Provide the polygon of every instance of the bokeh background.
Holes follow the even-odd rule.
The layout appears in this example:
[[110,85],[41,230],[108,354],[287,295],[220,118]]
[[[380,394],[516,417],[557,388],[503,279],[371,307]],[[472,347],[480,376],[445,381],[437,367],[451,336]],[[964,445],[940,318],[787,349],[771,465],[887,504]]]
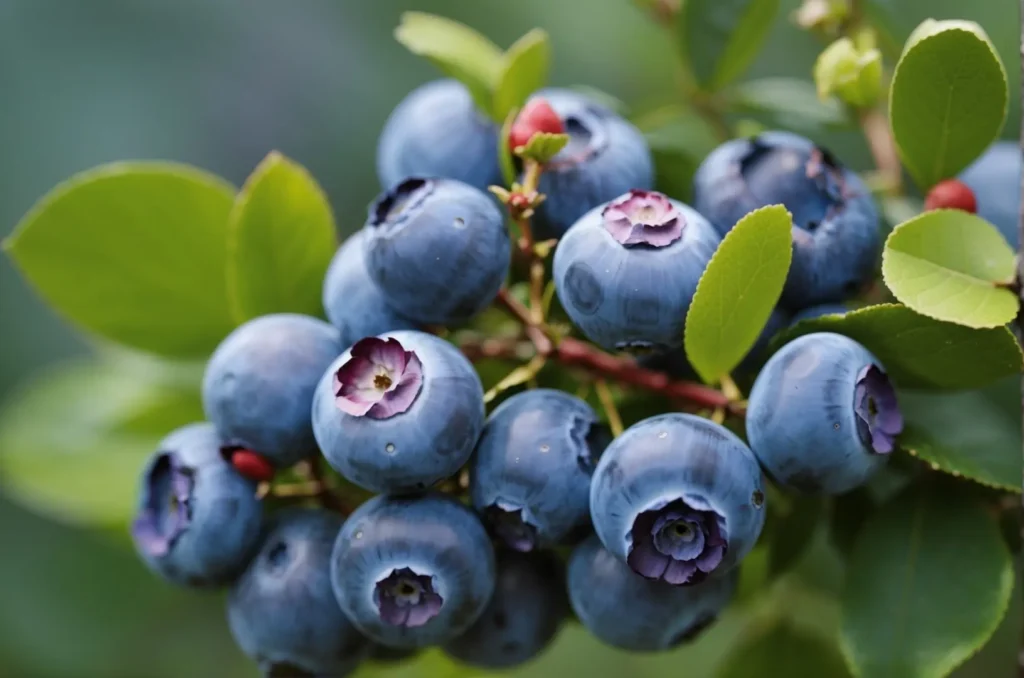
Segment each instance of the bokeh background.
[[[377,189],[373,163],[375,140],[388,112],[411,88],[438,75],[431,66],[407,53],[390,35],[402,10],[417,9],[447,15],[476,27],[504,47],[535,25],[551,33],[554,52],[553,84],[595,86],[634,106],[671,99],[674,52],[667,35],[625,0],[0,0],[0,235],[6,236],[30,206],[56,183],[82,169],[117,159],[173,159],[207,168],[238,184],[270,149],[278,149],[308,167],[329,193],[342,232],[358,228]],[[0,496],[0,678],[133,678],[254,676],[255,672],[234,647],[227,632],[221,597],[170,590],[138,565],[123,534],[75,527]],[[0,259],[0,401],[10,399],[42,369],[87,353],[89,344],[41,303],[4,257]],[[533,676],[706,676],[741,622],[728,619],[696,652],[670,659],[639,658],[595,646],[576,629],[567,630],[554,650],[524,673]],[[888,8],[899,40],[925,17],[973,19],[985,26],[1008,67],[1011,90],[1007,138],[1017,137],[1019,115],[1017,0],[874,0]],[[747,77],[784,76],[807,78],[820,45],[787,21],[798,0],[787,0],[767,47]],[[1010,673],[1020,624],[1001,629],[997,642],[958,674],[962,678],[999,678]],[[863,169],[870,160],[858,132],[826,132],[819,137],[850,165]],[[836,612],[795,594],[777,597],[784,605],[807,605],[811,619]],[[81,483],[103,483],[95,474],[83,474]]]

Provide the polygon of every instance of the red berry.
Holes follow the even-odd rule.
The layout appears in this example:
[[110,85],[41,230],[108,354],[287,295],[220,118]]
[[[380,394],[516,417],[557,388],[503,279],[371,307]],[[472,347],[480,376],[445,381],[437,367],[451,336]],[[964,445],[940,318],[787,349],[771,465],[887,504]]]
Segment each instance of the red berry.
[[544,98],[532,98],[524,107],[515,120],[511,128],[509,138],[509,146],[512,150],[527,145],[536,133],[565,134],[564,126],[557,114]]
[[267,482],[273,479],[275,473],[275,469],[266,458],[251,450],[241,448],[231,451],[230,462],[241,476],[259,482]]
[[928,194],[925,203],[925,210],[932,210],[946,208],[957,209],[975,214],[977,208],[976,197],[971,189],[962,182],[956,179],[948,179],[935,185]]

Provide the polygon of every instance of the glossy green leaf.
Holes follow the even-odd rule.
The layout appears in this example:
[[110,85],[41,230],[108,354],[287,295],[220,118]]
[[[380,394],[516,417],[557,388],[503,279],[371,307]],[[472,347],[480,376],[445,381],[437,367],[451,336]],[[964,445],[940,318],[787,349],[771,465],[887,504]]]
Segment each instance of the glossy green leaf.
[[715,382],[735,368],[753,346],[780,297],[790,264],[792,249],[792,217],[782,205],[771,205],[751,212],[738,222],[722,241],[701,278],[686,318],[684,344],[686,356],[703,380],[709,383]]
[[62,366],[38,377],[0,410],[0,480],[6,493],[36,510],[66,522],[117,527],[125,525],[132,514],[138,485],[137,477],[144,461],[161,437],[178,426],[203,419],[198,381],[188,387],[165,379],[161,368],[151,365],[144,368],[94,361],[83,361]]
[[227,224],[235,190],[223,180],[192,167],[167,163],[141,162],[104,165],[77,175],[48,192],[25,216],[5,246],[16,265],[46,301],[62,315],[87,330],[125,345],[159,354],[178,357],[205,357],[233,327],[226,288]]
[[728,94],[730,102],[738,113],[767,115],[774,124],[805,129],[842,127],[849,126],[850,120],[845,108],[835,99],[820,100],[813,83],[795,78],[773,77],[739,83]]
[[547,163],[559,153],[569,141],[569,134],[556,134],[541,132],[535,132],[524,147],[516,148],[516,154],[525,159],[530,159],[542,164]]
[[1019,345],[1008,328],[973,329],[923,316],[900,304],[881,304],[848,312],[842,315],[829,315],[801,322],[779,336],[773,344],[778,347],[799,336],[816,332],[832,332],[845,335],[864,345],[878,358],[894,381],[901,388],[941,390],[978,388],[1004,377],[1020,373],[1024,362]]
[[927,212],[896,227],[887,238],[883,254],[882,271],[885,283],[899,301],[923,315],[976,328],[989,328],[1006,324],[1016,317],[1019,301],[1014,293],[1003,287],[1015,278],[1015,254],[997,229],[980,217],[958,210],[936,210]]
[[500,48],[484,36],[464,24],[442,17],[422,12],[409,11],[402,14],[400,25],[395,30],[395,38],[414,54],[427,58],[446,74],[462,82],[467,88],[481,112],[492,116],[492,90],[502,70],[503,56]]
[[949,483],[934,483],[910,488],[880,508],[867,523],[858,538],[850,558],[843,598],[841,642],[846,659],[857,675],[875,678],[942,678],[979,649],[998,627],[1010,600],[1014,577],[1012,562],[993,517],[977,499]]
[[321,296],[324,275],[337,246],[334,218],[326,197],[314,178],[301,166],[274,151],[264,159],[248,179],[237,197],[229,220],[228,291],[236,321],[240,322],[262,315],[280,312],[291,312],[319,316],[323,314]]
[[975,159],[1000,135],[1006,115],[1008,98],[1006,73],[996,52],[984,31],[977,24],[961,21],[936,21],[928,20],[915,31],[897,65],[891,84],[890,119],[894,136],[904,163],[922,190],[926,190],[943,179],[955,176]]
[[497,79],[492,110],[493,119],[503,121],[512,110],[522,107],[532,93],[540,89],[545,85],[549,73],[551,47],[548,34],[541,29],[533,29],[513,44],[503,56],[501,71]]
[[685,0],[679,13],[680,42],[683,46],[692,72],[700,86],[708,90],[718,90],[742,75],[756,57],[771,29],[780,7],[780,0]]
[[905,418],[906,428],[899,441],[901,447],[938,470],[1006,491],[1020,493],[1023,475],[1020,394],[1020,378],[1005,379],[982,390],[938,395],[910,392],[900,393],[900,406]]
[[828,639],[812,635],[785,621],[781,621],[769,627],[761,629],[741,639],[738,645],[731,650],[722,666],[715,674],[717,678],[848,678],[850,674],[837,647]]

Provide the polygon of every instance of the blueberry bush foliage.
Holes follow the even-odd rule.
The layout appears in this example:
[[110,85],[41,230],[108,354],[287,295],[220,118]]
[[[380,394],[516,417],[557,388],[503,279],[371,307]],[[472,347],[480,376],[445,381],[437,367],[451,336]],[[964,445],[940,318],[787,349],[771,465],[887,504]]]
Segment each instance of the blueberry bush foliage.
[[[807,0],[792,19],[823,41],[807,80],[741,80],[780,11],[777,0],[641,0],[635,4],[675,37],[680,87],[656,106],[636,110],[592,88],[548,88],[549,38],[538,28],[503,50],[471,28],[430,14],[406,13],[394,36],[448,77],[410,93],[383,127],[376,163],[383,193],[369,208],[366,226],[339,247],[335,214],[316,180],[300,164],[272,150],[240,188],[199,168],[162,162],[115,162],[73,176],[39,200],[3,247],[24,276],[56,311],[95,339],[95,357],[40,377],[0,415],[0,479],[13,498],[63,520],[130,533],[146,565],[177,585],[228,588],[228,621],[239,645],[267,676],[411,675],[452,677],[529,664],[567,625],[581,625],[593,641],[636,652],[674,651],[686,675],[940,678],[956,671],[1022,614],[1012,601],[1021,546],[1017,511],[1022,476],[1018,384],[1024,358],[1010,326],[1020,311],[1015,262],[1016,223],[988,215],[1017,212],[1020,164],[992,165],[981,185],[970,181],[1005,125],[1008,75],[981,26],[965,21],[924,19],[903,46],[894,45],[873,3]],[[805,137],[827,127],[861,131],[876,165],[858,175]],[[720,652],[698,654],[712,636]]]

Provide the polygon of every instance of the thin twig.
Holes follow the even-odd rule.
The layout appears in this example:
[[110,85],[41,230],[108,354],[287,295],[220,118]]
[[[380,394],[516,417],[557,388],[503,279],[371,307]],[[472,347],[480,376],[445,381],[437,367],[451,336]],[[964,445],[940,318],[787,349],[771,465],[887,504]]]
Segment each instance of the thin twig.
[[607,383],[604,379],[599,379],[594,382],[595,392],[604,410],[608,420],[609,426],[614,437],[618,437],[623,433],[624,429],[623,421],[614,401],[612,394]]
[[882,109],[877,107],[861,111],[859,119],[862,130],[867,141],[879,176],[890,194],[899,194],[902,189],[902,168],[898,150],[887,117]]

